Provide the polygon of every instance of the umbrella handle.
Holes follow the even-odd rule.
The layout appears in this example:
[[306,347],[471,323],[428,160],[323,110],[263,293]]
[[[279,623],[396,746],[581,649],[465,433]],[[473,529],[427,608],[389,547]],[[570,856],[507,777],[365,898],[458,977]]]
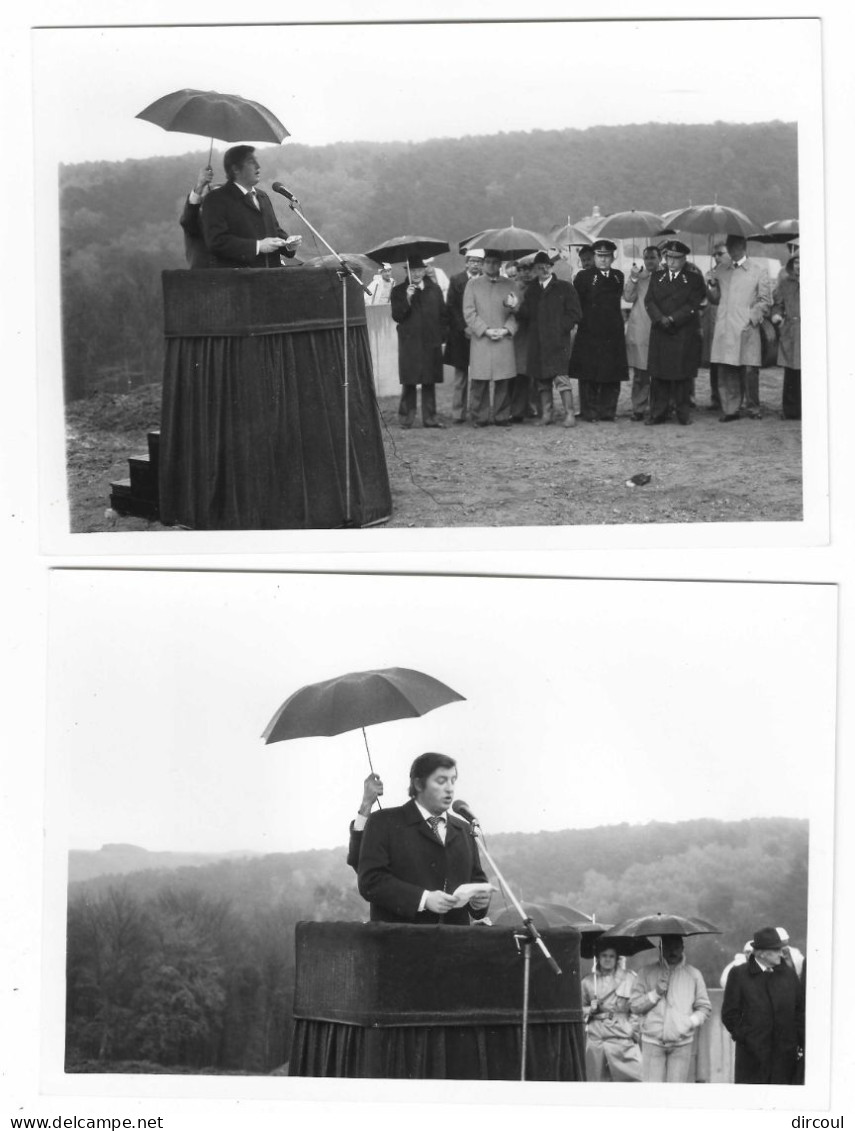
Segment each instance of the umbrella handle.
[[209,155],[207,166],[211,166],[212,157],[213,141],[213,136],[210,140]]
[[[373,775],[375,773],[371,758],[369,745],[368,744],[365,728],[363,725],[362,731],[369,763],[370,770]],[[376,801],[378,808],[382,809],[382,805],[378,797]]]

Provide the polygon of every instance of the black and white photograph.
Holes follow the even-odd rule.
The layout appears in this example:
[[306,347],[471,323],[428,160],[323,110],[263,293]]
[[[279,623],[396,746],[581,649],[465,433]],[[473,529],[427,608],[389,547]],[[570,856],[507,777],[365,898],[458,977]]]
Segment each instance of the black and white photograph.
[[[48,28],[34,32],[35,141],[44,216],[56,217],[60,254],[41,266],[47,300],[39,311],[50,533],[100,536],[70,539],[77,553],[133,547],[171,554],[216,531],[220,548],[306,546],[306,531],[341,531],[331,546],[375,550],[407,545],[426,528],[476,547],[488,527],[557,545],[612,525],[641,545],[657,527],[679,525],[682,540],[754,540],[758,525],[773,542],[816,544],[826,538],[824,317],[820,20],[768,20],[403,22],[366,25]],[[807,249],[804,332],[809,374],[801,415],[801,243]]]
[[[203,1094],[209,1078],[228,1077],[234,1096],[299,1097],[305,1078],[358,1081],[444,1081],[452,1090],[497,1081],[557,1084],[556,1103],[616,1102],[658,1106],[663,1084],[682,1084],[685,1105],[802,1107],[823,1094],[827,1070],[829,822],[834,796],[836,586],[191,573],[86,570],[55,572],[51,585],[47,855],[51,868],[49,954],[57,1000],[45,999],[46,1069],[56,1087]],[[474,621],[465,640],[454,635],[459,608],[503,609]],[[631,1100],[610,1098],[608,1084],[641,1083]],[[757,998],[757,977],[769,970],[776,992]]]

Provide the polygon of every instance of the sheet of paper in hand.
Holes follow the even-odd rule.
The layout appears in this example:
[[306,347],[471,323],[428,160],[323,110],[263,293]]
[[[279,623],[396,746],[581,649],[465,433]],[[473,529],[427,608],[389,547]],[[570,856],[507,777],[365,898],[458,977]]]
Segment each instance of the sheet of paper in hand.
[[467,883],[459,886],[452,894],[455,901],[454,908],[465,906],[470,901],[473,896],[483,893],[493,892],[497,889],[492,885],[488,883]]

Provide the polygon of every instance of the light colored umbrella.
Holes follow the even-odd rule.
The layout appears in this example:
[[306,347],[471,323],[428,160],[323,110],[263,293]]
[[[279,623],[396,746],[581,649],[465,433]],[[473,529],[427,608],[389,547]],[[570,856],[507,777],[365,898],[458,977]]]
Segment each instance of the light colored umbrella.
[[762,227],[738,209],[716,203],[710,205],[692,206],[667,212],[662,216],[663,226],[659,234],[687,233],[712,236],[720,234],[738,234],[747,238]]
[[762,231],[749,236],[749,240],[765,244],[790,244],[797,240],[800,236],[798,219],[792,219],[774,221],[765,225]]
[[467,244],[467,250],[480,249],[502,252],[502,257],[508,259],[517,259],[530,253],[548,249],[549,245],[545,237],[539,233],[514,226],[512,221],[511,226],[500,229],[488,229]]

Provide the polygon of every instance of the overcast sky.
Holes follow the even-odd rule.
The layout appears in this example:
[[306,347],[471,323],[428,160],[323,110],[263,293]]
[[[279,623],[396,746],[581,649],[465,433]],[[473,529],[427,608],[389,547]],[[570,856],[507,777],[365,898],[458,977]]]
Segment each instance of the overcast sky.
[[[818,92],[820,20],[610,22],[606,23],[538,22],[225,27],[45,28],[32,33],[36,146],[44,159],[68,163],[183,154],[204,147],[204,141],[185,134],[170,134],[134,116],[163,95],[186,87],[237,94],[265,104],[286,125],[294,142],[313,145],[356,140],[421,140],[518,130],[575,128],[622,123],[796,120]],[[794,81],[784,83],[775,61],[799,58]]]
[[67,814],[69,847],[97,848],[106,841],[133,842],[149,849],[289,851],[342,845],[368,768],[361,732],[265,745],[259,736],[279,704],[300,686],[350,671],[391,666],[413,667],[441,679],[467,698],[421,717],[367,728],[374,765],[386,782],[386,804],[403,803],[410,760],[426,749],[442,750],[459,758],[458,794],[477,810],[487,831],[533,831],[618,823],[780,815],[808,817],[832,790],[835,592],[832,587],[295,575],[79,571],[53,574],[48,792]]

